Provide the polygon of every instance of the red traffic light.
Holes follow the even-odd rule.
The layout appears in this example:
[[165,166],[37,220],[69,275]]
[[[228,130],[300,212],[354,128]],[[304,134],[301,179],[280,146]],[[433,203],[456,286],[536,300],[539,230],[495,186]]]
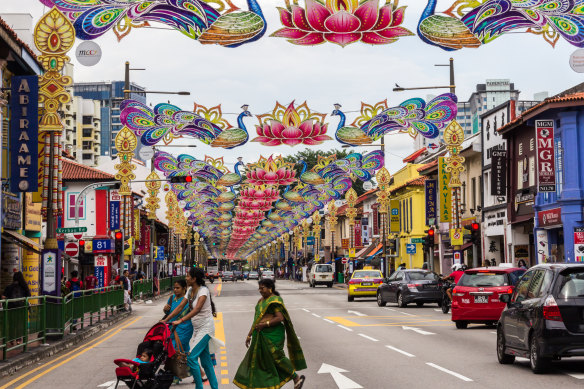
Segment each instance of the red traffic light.
[[78,241],[79,247],[84,247],[85,245],[85,240],[80,240]]
[[471,231],[479,231],[480,227],[479,223],[472,223],[471,226]]
[[192,176],[186,176],[185,181],[188,182],[192,182]]
[[435,230],[433,229],[429,229],[428,231],[428,235],[430,236],[434,236],[435,234]]
[[124,237],[123,236],[122,232],[118,231],[115,234],[115,238],[116,240],[120,240]]

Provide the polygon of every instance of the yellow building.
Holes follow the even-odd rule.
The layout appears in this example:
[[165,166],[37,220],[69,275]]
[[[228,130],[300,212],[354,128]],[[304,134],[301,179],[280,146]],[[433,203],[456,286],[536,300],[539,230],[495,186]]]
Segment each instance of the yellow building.
[[392,233],[393,237],[399,238],[399,258],[395,258],[396,267],[403,263],[408,268],[422,268],[424,261],[424,255],[421,243],[415,244],[416,250],[415,254],[408,254],[406,245],[411,243],[412,238],[421,238],[425,236],[425,231],[427,227],[425,224],[425,198],[424,183],[426,178],[420,175],[417,169],[424,165],[409,163],[393,175],[393,184],[389,187],[391,201],[397,200],[400,218],[400,228],[399,233]]

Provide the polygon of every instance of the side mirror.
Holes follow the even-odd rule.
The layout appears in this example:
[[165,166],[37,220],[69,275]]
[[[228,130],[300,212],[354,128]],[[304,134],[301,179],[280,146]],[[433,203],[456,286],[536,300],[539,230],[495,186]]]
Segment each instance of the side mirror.
[[506,303],[506,304],[510,303],[511,299],[511,294],[503,294],[499,296],[499,300],[502,302]]

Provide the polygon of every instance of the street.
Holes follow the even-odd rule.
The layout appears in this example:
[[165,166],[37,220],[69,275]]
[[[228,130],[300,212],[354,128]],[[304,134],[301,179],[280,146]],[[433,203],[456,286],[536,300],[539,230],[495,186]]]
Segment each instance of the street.
[[[570,359],[555,363],[553,369],[547,375],[534,375],[529,368],[528,360],[520,358],[514,365],[500,366],[495,355],[495,329],[477,324],[466,330],[457,330],[446,316],[433,304],[422,307],[397,308],[391,304],[383,308],[378,307],[374,299],[358,299],[351,303],[347,302],[346,291],[342,286],[309,288],[307,284],[278,280],[276,285],[286,304],[301,342],[309,369],[300,372],[306,376],[305,388],[425,388],[433,386],[446,387],[472,386],[479,388],[511,387],[547,388],[552,387],[581,387],[584,379],[584,365],[582,359]],[[148,330],[160,317],[166,299],[162,298],[151,304],[135,304],[132,316],[84,345],[55,356],[33,368],[22,370],[15,375],[0,381],[0,389],[11,388],[113,388],[115,377],[113,360],[117,358],[131,358],[136,346]],[[231,382],[245,353],[244,340],[253,319],[253,310],[259,296],[256,281],[210,284],[219,313],[216,323],[216,333],[219,338],[225,337],[226,347],[218,358],[217,375],[221,388],[233,387]],[[181,387],[194,387],[187,378]]]

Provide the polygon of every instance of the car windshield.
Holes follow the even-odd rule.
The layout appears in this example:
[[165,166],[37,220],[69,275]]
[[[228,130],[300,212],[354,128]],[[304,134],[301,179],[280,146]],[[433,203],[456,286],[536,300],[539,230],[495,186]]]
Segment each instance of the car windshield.
[[584,270],[563,275],[559,296],[562,298],[567,298],[584,297]]
[[233,273],[228,271],[226,271],[222,273],[224,274],[222,275],[232,275]]
[[256,275],[259,273],[255,272],[251,272],[248,274],[252,275]]
[[352,278],[367,278],[365,277],[374,278],[381,278],[381,275],[379,271],[357,271],[353,274]]
[[490,272],[486,273],[478,272],[480,273],[466,273],[462,276],[457,285],[459,286],[478,287],[495,287],[508,285],[506,274]]
[[263,274],[266,275],[273,275],[273,272],[271,271],[264,271]]
[[315,272],[332,272],[332,266],[330,265],[316,265]]
[[431,280],[433,281],[438,279],[437,275],[431,272],[423,272],[419,271],[421,272],[407,272],[408,275],[411,280]]

